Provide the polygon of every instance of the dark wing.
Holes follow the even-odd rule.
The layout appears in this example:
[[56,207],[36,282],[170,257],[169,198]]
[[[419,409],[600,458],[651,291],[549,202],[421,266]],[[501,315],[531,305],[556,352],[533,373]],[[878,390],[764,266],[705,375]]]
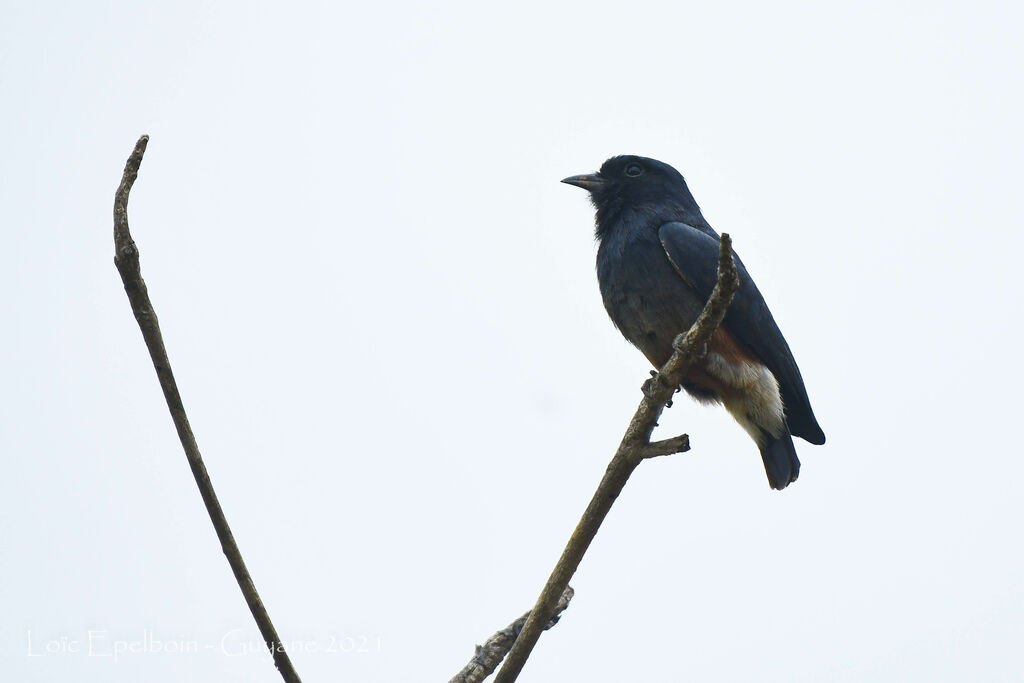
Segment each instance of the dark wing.
[[[814,444],[824,444],[825,436],[815,418],[797,365],[788,345],[773,318],[762,296],[738,256],[735,257],[740,280],[740,286],[726,315],[723,324],[729,332],[767,366],[779,382],[790,432]],[[719,235],[709,228],[698,228],[681,222],[670,222],[660,226],[659,237],[671,263],[682,278],[704,301],[709,298],[717,279],[717,266],[720,243]]]

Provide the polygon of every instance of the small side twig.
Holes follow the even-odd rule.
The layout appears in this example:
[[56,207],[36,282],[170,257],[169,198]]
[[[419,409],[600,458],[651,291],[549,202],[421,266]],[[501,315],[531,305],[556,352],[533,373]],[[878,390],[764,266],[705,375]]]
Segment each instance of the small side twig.
[[675,454],[685,452],[689,450],[689,439],[688,435],[684,434],[679,436],[651,443],[641,450],[641,457],[645,459],[661,456]]
[[120,274],[133,311],[149,351],[170,412],[189,464],[225,555],[264,640],[283,679],[288,683],[299,683],[300,679],[294,668],[259,596],[219,503],[192,431],[173,375],[156,316],[140,271],[139,252],[130,234],[127,213],[129,195],[138,172],[149,138],[144,134],[138,141],[126,164],[121,182],[115,194],[114,217],[115,264]]
[[701,314],[688,331],[676,337],[673,343],[674,352],[665,365],[643,386],[643,398],[598,488],[571,537],[496,678],[494,683],[513,683],[517,678],[553,611],[555,604],[570,580],[615,500],[621,492],[633,471],[646,458],[689,450],[688,438],[684,435],[651,444],[650,438],[658,419],[693,363],[702,356],[705,345],[721,323],[739,285],[739,279],[732,253],[729,234],[721,234],[717,283]]
[[[511,648],[515,640],[520,633],[530,614],[528,611],[508,626],[495,634],[481,646],[477,646],[474,658],[448,683],[479,683],[491,675]],[[574,594],[573,588],[567,586],[557,603],[553,614],[542,629],[547,630],[551,628],[559,621],[561,613],[565,611]]]

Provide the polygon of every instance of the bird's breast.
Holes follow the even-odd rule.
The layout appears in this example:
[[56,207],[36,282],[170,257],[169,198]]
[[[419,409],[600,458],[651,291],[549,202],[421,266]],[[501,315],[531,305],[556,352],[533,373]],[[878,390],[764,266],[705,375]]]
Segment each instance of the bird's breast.
[[635,237],[628,239],[609,237],[603,241],[598,253],[597,271],[603,302],[614,324],[629,341],[640,349],[655,366],[660,366],[671,356],[674,337],[692,326],[704,304],[674,269],[656,235],[652,232],[650,237]]

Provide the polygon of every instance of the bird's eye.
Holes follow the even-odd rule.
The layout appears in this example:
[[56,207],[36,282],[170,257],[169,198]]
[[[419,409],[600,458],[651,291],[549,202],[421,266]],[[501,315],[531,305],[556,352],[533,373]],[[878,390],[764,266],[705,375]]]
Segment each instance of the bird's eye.
[[642,166],[636,163],[632,163],[625,167],[625,175],[632,177],[636,177],[642,174],[644,170]]

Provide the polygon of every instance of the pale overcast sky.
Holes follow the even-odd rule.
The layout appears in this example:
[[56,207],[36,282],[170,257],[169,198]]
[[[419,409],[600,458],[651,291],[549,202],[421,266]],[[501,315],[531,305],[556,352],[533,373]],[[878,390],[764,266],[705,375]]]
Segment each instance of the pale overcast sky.
[[124,163],[140,133],[153,137],[128,209],[142,265],[201,449],[253,576],[304,681],[447,681],[485,638],[531,606],[606,466],[638,402],[649,364],[608,322],[595,282],[591,208],[582,191],[557,182],[623,152],[656,157],[680,169],[713,227],[730,234],[794,349],[828,445],[799,444],[801,478],[782,493],[769,490],[756,448],[725,412],[680,399],[661,422],[660,435],[691,434],[691,453],[644,463],[625,490],[572,583],[578,594],[559,626],[543,635],[523,681],[1019,681],[1024,667],[1023,461],[1020,448],[1024,135],[1022,9],[1006,3],[505,3],[0,2],[0,203],[3,340],[0,403],[0,646],[6,681],[278,681],[216,539],[179,445],[112,260],[111,205]]

